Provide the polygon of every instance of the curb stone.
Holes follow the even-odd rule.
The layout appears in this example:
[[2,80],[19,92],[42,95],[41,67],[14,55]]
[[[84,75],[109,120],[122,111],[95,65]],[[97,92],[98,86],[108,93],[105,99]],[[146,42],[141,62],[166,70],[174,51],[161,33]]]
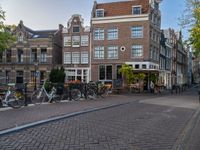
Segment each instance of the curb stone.
[[199,119],[200,121],[200,106],[193,114],[191,117],[192,118],[188,120],[184,128],[180,134],[172,148],[172,150],[186,150],[187,142],[188,142],[193,130],[195,126],[198,121]]
[[18,131],[27,129],[33,127],[45,124],[46,123],[48,123],[56,121],[63,119],[69,118],[72,117],[83,114],[92,112],[96,111],[110,108],[115,107],[121,106],[122,105],[126,105],[132,102],[125,102],[127,103],[122,103],[111,105],[100,107],[88,108],[84,110],[76,112],[75,112],[68,114],[55,117],[47,119],[42,120],[27,124],[8,129],[0,131],[0,136],[1,136],[15,132],[19,132]]

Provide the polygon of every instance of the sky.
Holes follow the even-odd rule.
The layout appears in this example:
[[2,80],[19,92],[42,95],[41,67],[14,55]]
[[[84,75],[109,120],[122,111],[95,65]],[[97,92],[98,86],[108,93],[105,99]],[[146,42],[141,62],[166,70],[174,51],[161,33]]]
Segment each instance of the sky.
[[[91,12],[93,6],[94,0],[0,0],[0,5],[6,13],[6,19],[5,24],[13,24],[17,25],[21,19],[22,21],[23,19],[24,25],[34,30],[53,29],[57,29],[59,24],[66,26],[68,21],[73,14],[81,14],[84,19],[84,25],[87,26],[90,24],[90,20]],[[180,26],[178,26],[178,19],[184,11],[185,7],[185,0],[163,0],[160,5],[161,13],[161,25],[162,29],[173,28],[176,30],[180,30]],[[117,1],[124,1],[122,0],[97,0],[97,3],[102,3]]]

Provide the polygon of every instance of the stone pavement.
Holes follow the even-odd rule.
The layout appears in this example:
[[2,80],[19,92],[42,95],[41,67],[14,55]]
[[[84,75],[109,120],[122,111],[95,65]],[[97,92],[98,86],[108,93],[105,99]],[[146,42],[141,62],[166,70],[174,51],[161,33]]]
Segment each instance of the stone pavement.
[[[14,125],[20,125],[32,122],[82,110],[89,110],[95,107],[95,108],[121,104],[118,106],[82,114],[51,122],[29,128],[16,132],[0,136],[0,149],[44,149],[73,149],[97,149],[101,150],[108,149],[115,150],[150,149],[155,150],[176,148],[179,143],[176,142],[180,139],[183,140],[179,137],[198,108],[198,98],[196,90],[191,90],[177,95],[167,95],[160,97],[157,95],[120,95],[107,97],[106,99],[74,102],[57,104],[40,105],[32,107],[27,107],[17,110],[0,111],[1,129],[11,128]],[[197,133],[193,130],[198,129],[199,124],[195,124],[192,132]],[[190,143],[197,148],[199,148],[197,143]]]
[[76,101],[57,103],[51,103],[53,104],[48,103],[40,105],[33,105],[26,107],[25,107],[18,109],[4,108],[0,108],[0,131],[11,128],[17,127],[25,124],[43,120],[54,117],[68,114],[76,112],[84,111],[96,108],[103,107],[107,107],[112,105],[116,105],[139,100],[151,97],[158,97],[155,95],[147,95],[143,96],[139,94],[134,96],[126,95],[111,95],[107,97],[94,100],[86,100]]

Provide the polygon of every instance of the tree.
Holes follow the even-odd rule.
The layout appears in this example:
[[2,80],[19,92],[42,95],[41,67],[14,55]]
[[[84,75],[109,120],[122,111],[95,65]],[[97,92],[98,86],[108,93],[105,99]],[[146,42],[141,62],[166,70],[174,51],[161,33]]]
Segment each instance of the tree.
[[133,68],[127,64],[123,64],[122,66],[123,67],[119,69],[119,73],[123,73],[122,74],[125,78],[129,86],[134,80]]
[[200,56],[200,5],[199,3],[199,8],[196,8],[194,11],[194,17],[196,18],[196,22],[190,32],[190,40],[194,50],[195,50],[194,53],[196,56]]
[[60,69],[58,68],[55,69],[55,68],[52,69],[49,75],[49,78],[50,82],[55,83],[64,83],[65,79],[65,74],[64,69],[62,66]]
[[13,44],[16,39],[14,35],[13,34],[14,29],[15,31],[15,26],[13,25],[4,25],[4,22],[3,22],[5,19],[5,13],[0,6],[0,52],[1,52],[7,49]]
[[182,14],[181,18],[180,19],[180,24],[183,28],[188,29],[188,30],[190,34],[190,38],[189,36],[188,42],[191,44],[194,51],[193,51],[195,56],[200,56],[200,0],[186,0],[186,8]]

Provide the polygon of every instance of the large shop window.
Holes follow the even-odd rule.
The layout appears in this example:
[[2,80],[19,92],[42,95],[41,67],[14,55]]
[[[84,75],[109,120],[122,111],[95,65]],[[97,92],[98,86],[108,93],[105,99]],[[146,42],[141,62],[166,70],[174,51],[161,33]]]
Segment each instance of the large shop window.
[[112,80],[112,65],[100,65],[99,68],[99,80]]

